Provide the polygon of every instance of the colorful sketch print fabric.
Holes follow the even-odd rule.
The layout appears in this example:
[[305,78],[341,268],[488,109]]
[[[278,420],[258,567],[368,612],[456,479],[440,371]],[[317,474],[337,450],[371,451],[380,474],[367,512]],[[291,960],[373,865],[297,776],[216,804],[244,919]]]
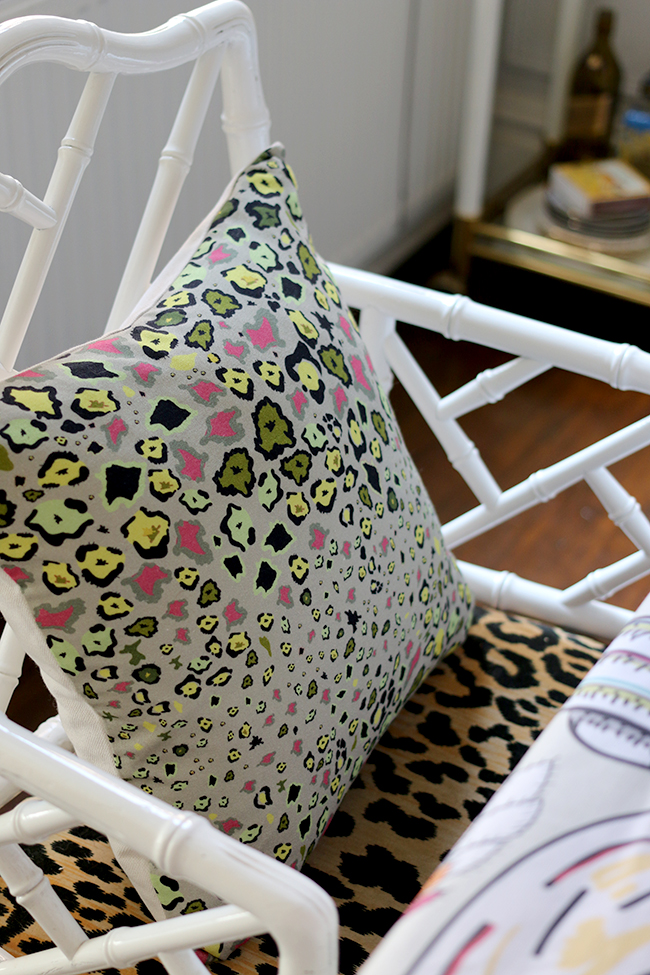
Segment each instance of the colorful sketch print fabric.
[[[102,718],[121,777],[179,807],[204,813],[219,829],[292,865],[301,864],[375,742],[415,685],[443,654],[464,637],[471,597],[442,545],[435,513],[403,442],[390,407],[375,378],[356,326],[308,238],[291,172],[275,147],[244,171],[195,255],[156,306],[131,326],[5,381],[0,429],[0,556],[5,571],[24,593],[47,646],[63,672]],[[176,885],[155,880],[167,911],[197,908]]]
[[[393,954],[401,948],[405,963],[393,969],[407,975],[536,975],[643,975],[650,970],[650,695],[650,598],[646,598],[637,615],[621,630],[529,752],[442,863],[388,938]],[[460,896],[461,908],[443,919],[445,899],[453,892]],[[472,873],[491,865],[490,879],[476,888]],[[525,838],[514,857],[512,843]]]
[[495,879],[459,914],[438,939],[435,952],[425,953],[409,970],[409,975],[539,975],[646,975],[650,958],[650,923],[648,919],[648,899],[650,895],[650,814],[640,813],[578,829],[535,851]]

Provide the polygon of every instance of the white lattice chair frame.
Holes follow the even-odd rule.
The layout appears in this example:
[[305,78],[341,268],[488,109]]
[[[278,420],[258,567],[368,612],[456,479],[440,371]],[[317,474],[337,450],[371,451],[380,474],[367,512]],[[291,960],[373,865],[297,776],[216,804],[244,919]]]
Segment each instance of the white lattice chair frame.
[[[155,953],[173,975],[196,975],[203,970],[190,948],[269,931],[279,945],[281,974],[336,972],[336,914],[330,898],[303,876],[223,835],[194,814],[179,812],[65,753],[66,738],[56,718],[29,735],[0,714],[0,807],[23,788],[37,797],[0,816],[0,871],[15,895],[54,940],[56,948],[15,960],[2,954],[0,973],[81,972],[108,966],[123,967]],[[631,617],[629,612],[600,600],[650,571],[650,524],[637,503],[608,471],[608,466],[650,443],[650,416],[502,491],[457,418],[504,395],[552,366],[597,378],[615,387],[650,393],[650,356],[634,347],[601,341],[476,304],[466,298],[445,295],[332,264],[346,302],[361,310],[361,328],[375,367],[387,389],[397,375],[480,504],[443,527],[446,541],[452,548],[585,479],[615,522],[633,540],[638,552],[560,591],[502,572],[462,562],[466,577],[480,600],[609,639]],[[0,175],[0,207],[35,227],[0,326],[0,375],[10,375],[94,143],[116,74],[155,72],[194,60],[196,64],[166,146],[106,330],[118,327],[147,289],[206,115],[216,79],[221,71],[224,102],[223,122],[233,174],[269,145],[269,120],[259,79],[255,34],[251,14],[239,0],[222,0],[176,18],[157,30],[139,35],[116,34],[87,23],[49,17],[28,17],[0,26],[0,83],[20,66],[47,59],[90,74],[59,155],[48,189],[42,202],[11,176]],[[139,927],[117,930],[89,941],[62,905],[45,878],[16,845],[38,841],[82,821],[148,856],[165,872],[189,880],[238,905]],[[395,330],[397,320],[504,351],[515,358],[485,373],[441,399]],[[6,628],[0,643],[0,706],[6,707],[21,671],[25,646]]]
[[[191,949],[226,940],[238,940],[270,931],[280,950],[280,972],[287,975],[334,975],[337,970],[338,919],[333,902],[313,881],[279,862],[226,836],[196,814],[174,809],[27,732],[0,715],[0,749],[3,771],[17,787],[32,791],[38,782],[38,797],[28,799],[0,817],[0,872],[20,902],[39,922],[58,947],[13,959],[3,953],[0,972],[35,975],[51,971],[67,975],[98,970],[110,966],[121,970],[146,957],[158,956],[171,975],[205,975],[205,968]],[[230,904],[202,912],[131,928],[117,928],[104,935],[89,939],[56,896],[48,880],[16,844],[34,844],[81,821],[137,850],[169,875],[184,878],[228,901],[246,905],[246,909]],[[6,796],[6,780],[0,786]]]
[[[503,492],[477,449],[458,422],[458,418],[486,404],[493,403],[553,366],[606,382],[614,388],[650,393],[650,355],[634,346],[597,339],[473,302],[468,297],[447,295],[336,265],[331,266],[346,302],[361,310],[361,331],[385,388],[390,388],[394,373],[400,380],[479,504],[442,527],[445,541],[452,549],[585,480],[614,522],[634,544],[638,551],[608,566],[596,569],[563,591],[519,577],[510,572],[500,572],[466,562],[459,563],[477,598],[495,607],[522,613],[609,641],[631,617],[632,611],[601,601],[650,572],[650,523],[637,502],[608,470],[609,466],[650,444],[650,415],[532,475]],[[497,368],[487,370],[442,399],[396,331],[396,321],[403,321],[441,334],[452,340],[464,340],[512,354],[514,358]]]

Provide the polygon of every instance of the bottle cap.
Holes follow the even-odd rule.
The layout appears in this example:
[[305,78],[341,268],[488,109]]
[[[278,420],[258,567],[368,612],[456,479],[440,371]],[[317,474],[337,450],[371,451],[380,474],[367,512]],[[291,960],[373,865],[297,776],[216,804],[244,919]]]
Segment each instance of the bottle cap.
[[623,125],[627,128],[639,131],[650,131],[650,112],[637,109],[629,109],[624,113],[623,120]]
[[597,32],[599,33],[609,34],[613,24],[613,13],[611,9],[602,9],[599,11]]

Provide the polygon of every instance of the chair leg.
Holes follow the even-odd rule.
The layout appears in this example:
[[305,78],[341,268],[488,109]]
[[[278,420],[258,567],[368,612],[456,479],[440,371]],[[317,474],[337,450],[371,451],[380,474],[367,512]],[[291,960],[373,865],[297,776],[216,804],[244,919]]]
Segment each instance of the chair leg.
[[7,623],[0,639],[0,710],[5,713],[21,674],[25,655],[24,649],[19,639]]
[[194,951],[187,949],[182,950],[162,952],[158,955],[159,959],[166,969],[169,975],[206,975],[207,970]]
[[[88,939],[82,929],[64,906],[40,868],[36,866],[17,844],[8,844],[0,847],[0,873],[4,879],[10,892],[20,906],[27,910],[68,959],[72,959],[77,949]],[[182,975],[191,975],[188,971]]]

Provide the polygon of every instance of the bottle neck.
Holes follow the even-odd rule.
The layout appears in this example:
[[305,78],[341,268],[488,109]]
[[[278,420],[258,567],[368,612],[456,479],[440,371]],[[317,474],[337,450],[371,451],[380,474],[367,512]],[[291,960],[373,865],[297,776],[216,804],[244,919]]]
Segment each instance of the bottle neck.
[[596,44],[602,43],[607,45],[613,24],[613,17],[611,11],[601,11],[598,19],[596,33]]
[[609,37],[610,31],[606,31],[608,32],[598,33],[594,43],[594,50],[603,51],[609,51],[610,49]]

